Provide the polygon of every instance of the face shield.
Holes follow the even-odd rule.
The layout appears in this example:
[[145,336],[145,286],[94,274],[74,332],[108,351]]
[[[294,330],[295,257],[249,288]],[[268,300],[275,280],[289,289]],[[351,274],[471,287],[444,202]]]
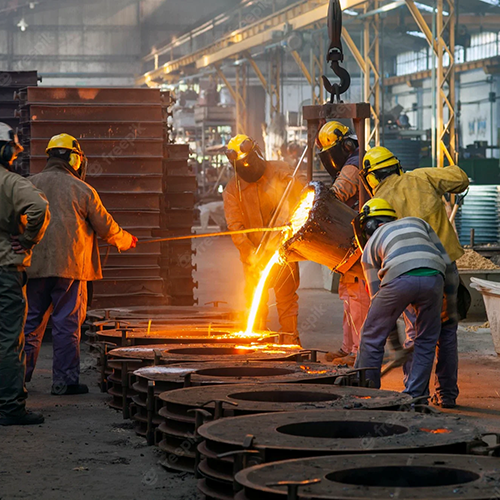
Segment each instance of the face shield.
[[266,167],[266,161],[259,147],[252,140],[247,140],[242,143],[240,147],[241,152],[238,155],[238,152],[232,149],[227,149],[225,154],[234,167],[237,175],[246,182],[251,183],[257,182],[264,174]]
[[367,243],[368,239],[365,234],[363,228],[362,219],[364,218],[364,214],[360,213],[351,223],[353,229],[356,242],[359,248],[362,250],[364,249]]

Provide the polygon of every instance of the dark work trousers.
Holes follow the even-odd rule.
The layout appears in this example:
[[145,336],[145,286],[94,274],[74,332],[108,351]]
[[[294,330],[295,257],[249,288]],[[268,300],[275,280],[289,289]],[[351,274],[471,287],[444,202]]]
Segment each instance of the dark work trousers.
[[[441,327],[439,339],[437,345],[437,357],[435,385],[437,403],[455,403],[459,394],[458,381],[458,341],[457,336],[458,322],[457,297],[460,280],[456,262],[447,268],[444,289],[443,309],[441,315]],[[409,347],[413,345],[416,333],[415,322],[415,310],[410,306],[404,313],[407,340],[404,347]],[[412,370],[413,359],[412,355],[404,366],[405,379]]]
[[380,388],[380,374],[384,353],[384,349],[388,336],[395,327],[397,320],[406,308],[411,304],[417,314],[416,325],[417,331],[414,343],[414,359],[412,368],[405,385],[405,392],[414,397],[419,397],[428,393],[428,387],[435,355],[436,345],[439,337],[441,320],[440,315],[442,307],[444,279],[441,275],[424,277],[403,275],[382,286],[372,299],[371,306],[362,330],[360,348],[356,362],[356,368],[371,367],[377,368],[367,372],[367,377],[376,388]]
[[30,381],[34,370],[44,334],[49,319],[52,314],[53,368],[53,384],[75,385],[79,383],[80,367],[80,337],[81,327],[85,319],[87,303],[87,283],[83,281],[54,277],[29,280],[27,289],[28,303],[28,313],[25,330],[26,343],[25,348],[27,364],[26,381]]
[[22,416],[25,412],[25,406],[27,395],[24,381],[26,368],[26,363],[24,351],[24,336],[23,331],[26,314],[26,298],[25,293],[26,275],[23,271],[0,269],[0,417],[13,417]]

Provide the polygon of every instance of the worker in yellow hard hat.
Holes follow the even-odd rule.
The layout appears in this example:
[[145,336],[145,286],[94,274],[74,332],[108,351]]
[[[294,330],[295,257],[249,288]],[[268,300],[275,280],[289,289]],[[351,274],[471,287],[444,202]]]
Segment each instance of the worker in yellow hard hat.
[[[292,188],[275,225],[279,226],[287,223],[293,210],[298,202],[305,183],[300,177],[292,178],[293,172],[287,163],[279,161],[267,161],[257,143],[247,135],[239,134],[230,140],[226,149],[226,155],[234,169],[234,176],[227,185],[223,194],[225,216],[229,230],[237,230],[264,227],[268,227],[290,181],[294,182]],[[275,266],[268,281],[267,288],[275,291],[278,314],[282,331],[293,335],[296,342],[299,342],[297,321],[298,315],[298,302],[299,270],[297,262],[284,266]],[[268,260],[277,249],[280,242],[279,238],[269,239],[262,253],[255,255],[263,236],[261,232],[253,234],[232,236],[233,241],[239,251],[244,268],[246,284],[245,293],[248,305],[250,306],[260,273]],[[268,297],[266,290],[260,311],[260,328],[266,328],[268,311],[267,307]]]
[[114,246],[121,252],[135,247],[137,239],[118,225],[104,207],[96,190],[84,181],[87,161],[80,145],[76,138],[64,133],[50,138],[46,151],[48,158],[44,171],[30,178],[32,183],[45,193],[51,207],[52,219],[44,239],[33,254],[27,290],[29,308],[25,330],[27,367],[26,380],[30,382],[44,333],[52,309],[53,367],[53,377],[52,394],[59,395],[82,394],[88,392],[88,387],[79,381],[80,367],[80,330],[86,315],[87,301],[87,282],[102,279],[102,274],[97,237]]
[[[460,282],[455,261],[463,255],[463,251],[454,228],[448,217],[443,197],[447,193],[461,193],[467,189],[469,182],[467,174],[457,166],[453,165],[443,168],[423,168],[404,173],[401,163],[393,153],[384,147],[375,147],[367,152],[363,160],[361,177],[368,191],[374,196],[383,198],[391,204],[399,217],[418,217],[426,221],[434,230],[440,239],[453,264],[447,270],[445,285],[445,301],[446,309],[443,314],[441,332],[438,344],[438,356],[436,370],[436,392],[433,398],[434,403],[443,407],[454,407],[459,393],[458,384],[458,351],[457,338],[458,318],[457,301]],[[410,309],[404,314],[407,325],[407,347],[411,346],[415,333],[415,315]],[[404,371],[411,370],[408,363]]]
[[374,198],[365,204],[354,224],[356,237],[363,252],[361,260],[371,298],[371,305],[362,331],[360,348],[356,362],[356,368],[377,368],[365,374],[375,388],[380,388],[380,371],[384,355],[384,348],[389,334],[394,330],[399,316],[410,306],[416,313],[416,330],[413,359],[405,378],[405,392],[414,397],[425,397],[429,395],[429,382],[440,332],[441,316],[446,269],[451,263],[444,247],[431,226],[420,218],[406,217],[398,220],[396,211],[386,199]]
[[[331,189],[336,198],[352,208],[357,208],[359,200],[359,186],[360,182],[359,171],[359,146],[357,138],[348,127],[337,121],[330,121],[323,125],[318,134],[317,145],[320,149],[318,155],[322,164],[332,178],[333,183]],[[342,346],[335,352],[327,353],[326,359],[336,364],[342,364],[353,365],[359,346],[361,329],[367,314],[370,302],[366,289],[364,281],[351,273],[347,273],[341,276],[339,286],[339,297],[343,302],[344,307],[343,324],[343,339]]]

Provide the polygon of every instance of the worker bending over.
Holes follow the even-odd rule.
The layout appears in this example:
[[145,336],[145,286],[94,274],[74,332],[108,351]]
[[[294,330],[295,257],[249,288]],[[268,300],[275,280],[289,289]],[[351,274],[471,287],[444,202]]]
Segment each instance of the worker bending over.
[[[225,216],[229,230],[238,230],[263,227],[268,227],[290,182],[292,182],[292,188],[275,225],[280,226],[288,222],[292,212],[299,201],[304,184],[300,179],[292,177],[293,173],[291,169],[284,161],[267,161],[257,143],[247,136],[241,134],[232,138],[228,144],[226,154],[235,171],[234,177],[228,183],[223,194]],[[267,289],[274,288],[281,331],[292,334],[295,342],[299,342],[297,322],[298,314],[298,304],[299,270],[298,263],[293,263],[283,266],[275,265],[267,284]],[[245,295],[249,307],[261,272],[280,244],[280,236],[268,240],[263,252],[255,255],[262,239],[262,233],[232,236],[233,241],[239,251],[245,274]],[[266,328],[268,312],[268,294],[266,289],[261,304],[258,328]]]
[[386,341],[390,332],[394,330],[398,318],[408,306],[412,305],[416,315],[416,332],[414,340],[414,360],[405,382],[405,392],[414,397],[429,396],[429,382],[440,332],[442,306],[446,268],[451,262],[441,242],[429,224],[419,218],[409,217],[397,220],[396,212],[388,202],[379,198],[374,198],[365,204],[354,224],[359,247],[363,248],[362,263],[372,302],[362,331],[360,348],[356,362],[356,368],[374,367],[378,370],[367,370],[367,377],[375,388],[380,388],[380,374]]
[[88,392],[88,386],[79,383],[80,369],[80,331],[86,315],[87,303],[87,282],[102,279],[102,275],[97,236],[121,251],[125,251],[135,247],[137,239],[119,226],[104,207],[97,192],[85,182],[86,158],[77,140],[68,134],[60,134],[51,139],[46,150],[48,161],[43,171],[31,178],[33,184],[44,192],[51,206],[52,220],[43,241],[34,252],[27,290],[28,298],[28,313],[25,330],[27,366],[26,381],[31,380],[48,320],[52,313],[53,363],[53,377],[52,394],[57,395],[83,394]]
[[[337,199],[352,208],[357,208],[359,201],[359,144],[356,136],[352,134],[349,128],[336,121],[326,122],[319,132],[317,142],[322,149],[318,155],[323,165],[334,181],[331,190]],[[343,340],[342,347],[334,353],[327,353],[326,359],[336,364],[353,365],[359,347],[360,333],[367,314],[370,302],[365,282],[349,272],[340,277],[339,290],[339,297],[343,302],[344,306],[343,325]]]
[[[463,251],[454,228],[449,220],[443,200],[444,193],[461,193],[469,186],[469,180],[466,173],[457,166],[450,166],[443,168],[424,168],[404,173],[398,159],[387,148],[377,147],[370,150],[365,156],[361,173],[362,179],[368,191],[373,195],[384,199],[392,205],[398,217],[417,217],[426,221],[436,232],[453,264],[447,270],[445,281],[445,306],[442,317],[441,332],[438,343],[434,403],[447,408],[454,408],[459,393],[458,384],[458,349],[457,334],[458,322],[457,299],[459,284],[459,276],[455,261],[463,255]],[[411,347],[415,333],[415,312],[410,308],[405,313],[405,321],[407,325],[407,341],[404,347]],[[411,371],[411,357],[404,367],[406,376]]]
[[26,358],[24,352],[24,339],[23,330],[26,314],[26,298],[25,293],[26,275],[25,270],[31,263],[32,249],[43,237],[49,223],[50,215],[47,201],[42,192],[35,188],[30,182],[13,171],[13,164],[18,155],[23,149],[11,127],[4,123],[0,123],[0,425],[24,425],[39,424],[44,421],[43,415],[26,411],[27,392],[25,385]]

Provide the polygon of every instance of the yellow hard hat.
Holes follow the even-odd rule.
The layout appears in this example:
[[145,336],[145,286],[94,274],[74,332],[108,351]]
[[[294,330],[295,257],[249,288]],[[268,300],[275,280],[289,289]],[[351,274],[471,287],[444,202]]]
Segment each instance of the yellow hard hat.
[[381,223],[381,221],[375,220],[382,217],[387,217],[391,219],[397,219],[397,214],[391,204],[385,200],[380,198],[373,198],[364,204],[358,216],[352,222],[356,240],[360,248],[364,248],[369,238],[375,231]]
[[390,203],[383,199],[379,198],[372,198],[364,204],[360,212],[361,220],[362,224],[366,219],[373,217],[380,217],[384,216],[398,218],[395,210]]
[[321,145],[323,151],[328,149],[335,145],[339,140],[346,136],[350,134],[350,129],[346,126],[337,121],[331,121],[323,125],[318,134],[318,143],[320,147]]
[[252,150],[255,146],[255,142],[251,138],[244,134],[239,134],[231,138],[227,146],[226,155],[229,160],[233,162],[239,160],[243,160]]
[[52,137],[46,149],[46,154],[49,155],[50,151],[56,149],[54,150],[62,149],[70,151],[69,162],[70,166],[77,170],[79,169],[81,165],[84,158],[84,154],[78,141],[72,136],[66,133],[62,133]]
[[50,140],[46,150],[47,155],[50,149],[66,149],[78,153],[82,154],[83,152],[77,140],[72,136],[66,133],[62,133],[54,136]]
[[400,162],[396,156],[391,151],[384,147],[379,146],[371,149],[365,154],[361,172],[361,176],[365,186],[370,193],[373,194],[374,190],[387,175],[382,176],[382,170],[389,169],[388,174],[396,173],[400,175],[403,173]]

